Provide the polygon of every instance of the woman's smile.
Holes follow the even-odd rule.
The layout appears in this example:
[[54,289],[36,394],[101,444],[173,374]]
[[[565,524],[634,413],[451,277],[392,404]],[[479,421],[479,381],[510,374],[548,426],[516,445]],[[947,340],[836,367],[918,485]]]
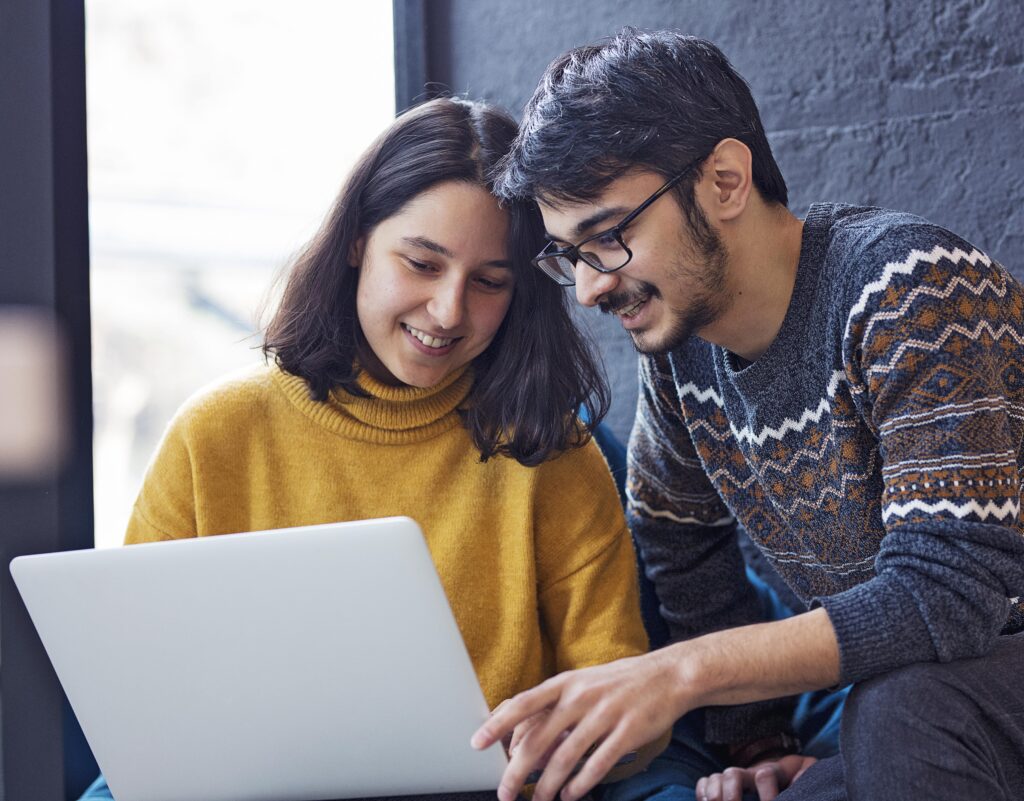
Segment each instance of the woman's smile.
[[433,335],[402,322],[401,327],[409,336],[410,341],[420,352],[430,356],[440,356],[449,354],[462,337],[443,337]]

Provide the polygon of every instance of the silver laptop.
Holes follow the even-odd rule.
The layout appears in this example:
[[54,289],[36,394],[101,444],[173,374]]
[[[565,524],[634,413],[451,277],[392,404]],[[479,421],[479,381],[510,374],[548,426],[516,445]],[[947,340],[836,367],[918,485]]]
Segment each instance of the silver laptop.
[[487,718],[488,709],[419,527],[405,517],[16,558],[11,572],[116,801],[296,801],[496,789],[507,761],[500,746],[476,753],[468,744],[473,731]]

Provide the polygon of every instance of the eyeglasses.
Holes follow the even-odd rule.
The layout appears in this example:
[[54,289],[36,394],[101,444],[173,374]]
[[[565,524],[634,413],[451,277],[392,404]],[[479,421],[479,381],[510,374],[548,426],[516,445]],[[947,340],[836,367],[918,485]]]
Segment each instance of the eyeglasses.
[[609,273],[624,268],[632,258],[633,254],[622,238],[623,232],[640,214],[664,194],[674,187],[698,164],[706,157],[702,156],[685,165],[682,171],[668,181],[614,226],[588,237],[576,245],[566,248],[557,248],[554,242],[550,242],[531,262],[561,286],[573,286],[575,282],[575,267],[579,259],[600,273]]

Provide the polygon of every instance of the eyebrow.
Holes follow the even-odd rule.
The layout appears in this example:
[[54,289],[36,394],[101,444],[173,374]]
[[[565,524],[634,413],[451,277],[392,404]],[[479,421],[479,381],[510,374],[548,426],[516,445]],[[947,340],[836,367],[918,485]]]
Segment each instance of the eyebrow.
[[[579,222],[572,230],[572,235],[575,241],[578,241],[582,235],[598,225],[614,217],[628,213],[631,209],[617,205],[616,207],[601,209]],[[568,243],[569,241],[545,231],[545,236],[551,240]]]
[[[414,236],[412,237],[403,237],[402,241],[411,246],[425,249],[450,259],[454,259],[455,255],[450,249],[426,237],[420,236]],[[508,260],[493,260],[485,263],[485,266],[492,266],[507,269],[511,269],[511,262]]]

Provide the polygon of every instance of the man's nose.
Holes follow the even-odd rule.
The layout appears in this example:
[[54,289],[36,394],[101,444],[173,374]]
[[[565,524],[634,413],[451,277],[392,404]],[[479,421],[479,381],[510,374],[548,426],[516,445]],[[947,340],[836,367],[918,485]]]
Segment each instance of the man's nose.
[[607,273],[600,272],[587,264],[581,259],[577,263],[575,267],[576,291],[577,300],[581,304],[588,307],[592,307],[598,304],[602,298],[616,287],[620,279],[617,272]]

